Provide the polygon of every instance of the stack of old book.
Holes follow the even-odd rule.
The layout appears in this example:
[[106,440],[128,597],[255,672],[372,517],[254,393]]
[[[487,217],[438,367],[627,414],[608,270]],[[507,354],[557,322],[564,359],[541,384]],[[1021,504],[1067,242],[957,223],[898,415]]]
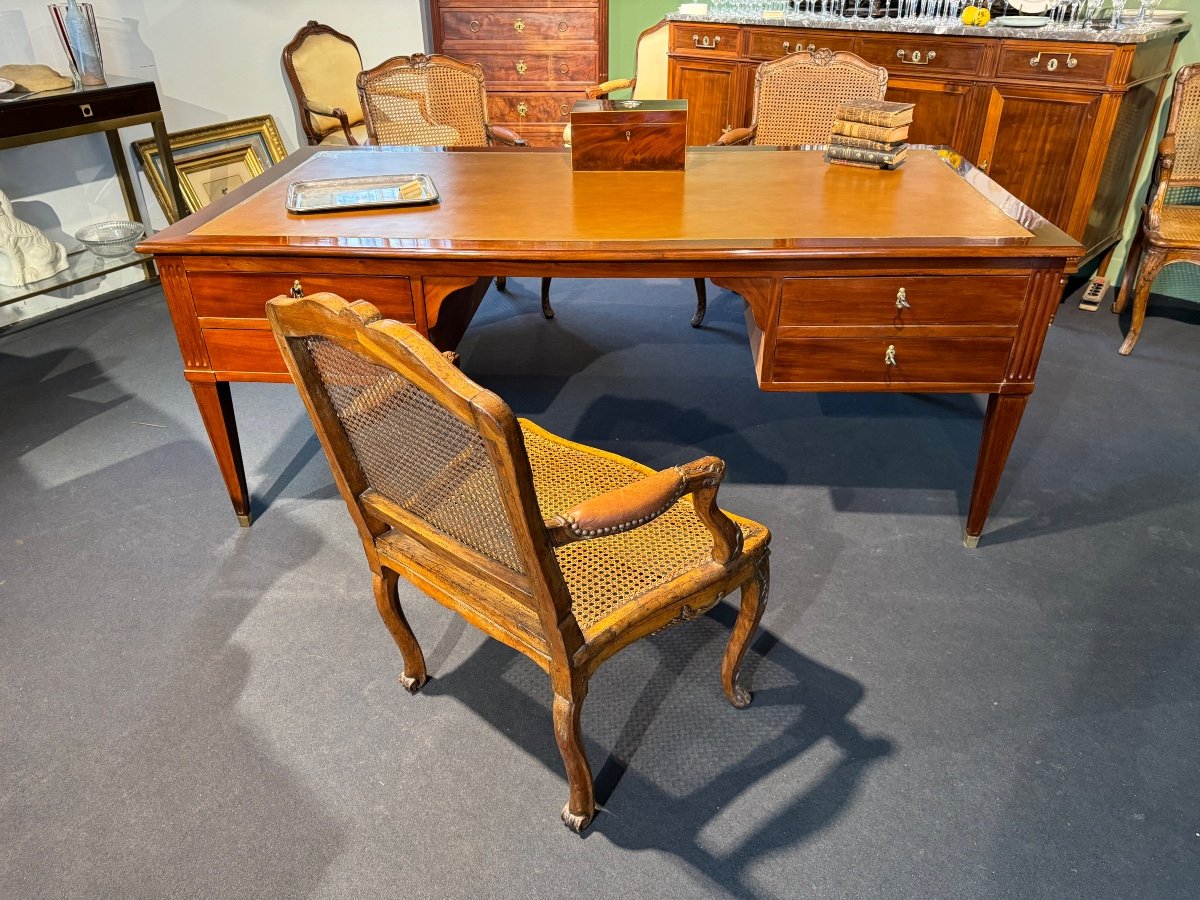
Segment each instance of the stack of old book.
[[857,166],[882,169],[895,169],[902,165],[907,155],[907,140],[909,128],[912,121],[914,104],[870,99],[865,99],[843,104],[837,112],[825,157],[830,164]]

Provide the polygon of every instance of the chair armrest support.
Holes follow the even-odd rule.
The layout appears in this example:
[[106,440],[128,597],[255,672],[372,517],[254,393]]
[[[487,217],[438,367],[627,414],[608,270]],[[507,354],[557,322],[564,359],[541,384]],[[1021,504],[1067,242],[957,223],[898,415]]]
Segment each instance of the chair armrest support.
[[733,129],[721,135],[715,143],[715,146],[730,146],[748,144],[752,143],[757,129],[751,127],[747,128],[746,127]]
[[502,126],[496,126],[488,125],[487,128],[489,137],[493,143],[497,143],[509,146],[528,146],[527,142],[515,132]]
[[1175,134],[1169,133],[1161,140],[1158,150],[1158,162],[1152,196],[1146,212],[1146,227],[1149,231],[1156,232],[1160,229],[1161,210],[1164,205],[1174,161],[1176,149]]
[[630,79],[614,79],[586,88],[585,95],[588,99],[599,99],[607,97],[610,93],[616,91],[634,87],[636,83],[636,78]]
[[695,494],[694,509],[714,539],[713,559],[724,565],[740,553],[742,544],[741,530],[716,506],[716,493],[725,472],[724,462],[716,457],[705,457],[685,465],[660,471],[631,484],[585,500],[567,512],[547,518],[545,524],[551,547],[627,532],[656,519],[687,494]]
[[352,133],[348,115],[346,111],[339,107],[333,107],[310,100],[304,100],[305,110],[313,115],[333,118],[337,120],[347,139],[349,145],[354,146],[358,144]]

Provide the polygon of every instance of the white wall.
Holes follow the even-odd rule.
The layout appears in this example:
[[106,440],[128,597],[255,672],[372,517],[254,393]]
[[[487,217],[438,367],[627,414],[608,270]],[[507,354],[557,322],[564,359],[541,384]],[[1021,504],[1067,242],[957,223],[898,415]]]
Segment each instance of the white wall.
[[[289,152],[302,144],[303,137],[280,60],[282,48],[309,19],[320,20],[355,39],[367,68],[391,56],[424,50],[420,0],[97,0],[93,1],[107,73],[156,81],[168,131],[178,130],[266,114],[274,116]],[[74,231],[90,223],[127,216],[103,134],[98,134],[0,151],[0,188],[11,197],[18,215],[72,248]],[[68,61],[54,31],[45,0],[0,0],[0,64],[42,63],[69,75]],[[134,267],[64,290],[0,308],[0,327],[137,281],[143,277],[141,267]],[[141,177],[137,178],[142,208],[151,210],[151,229],[165,226],[165,218]],[[128,148],[131,141],[151,135],[149,125],[122,130],[121,137],[133,173],[140,171]]]

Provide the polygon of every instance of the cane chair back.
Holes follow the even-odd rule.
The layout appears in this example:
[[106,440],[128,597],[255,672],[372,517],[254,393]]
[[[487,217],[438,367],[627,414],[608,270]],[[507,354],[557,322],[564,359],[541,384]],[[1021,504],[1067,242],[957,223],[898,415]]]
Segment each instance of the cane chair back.
[[299,109],[300,121],[309,144],[362,144],[366,142],[366,128],[357,90],[356,77],[363,67],[356,43],[348,36],[315,21],[309,21],[283,50],[283,63]]
[[487,102],[482,68],[441,55],[416,54],[411,56],[398,56],[358,75],[358,90],[372,142],[381,145],[430,145],[480,147],[491,144],[487,120]]
[[580,711],[591,672],[620,648],[660,628],[695,617],[735,589],[742,590],[742,604],[722,664],[722,686],[736,707],[749,704],[750,696],[737,682],[740,664],[766,603],[769,532],[760,524],[724,513],[715,503],[724,463],[713,457],[657,472],[618,456],[567,441],[515,416],[499,397],[474,383],[409,326],[380,319],[377,309],[363,301],[351,304],[329,293],[302,298],[276,298],[268,303],[268,318],[330,462],[336,482],[360,534],[374,578],[377,607],[404,657],[404,686],[415,692],[427,679],[423,654],[400,608],[397,579],[403,577],[492,636],[529,656],[551,675],[555,732],[567,771],[571,796],[562,818],[575,831],[587,826],[594,812],[593,786],[580,730]]
[[1176,75],[1165,134],[1159,146],[1158,160],[1150,202],[1144,210],[1142,226],[1129,253],[1119,295],[1113,306],[1114,313],[1123,311],[1132,296],[1134,305],[1129,330],[1119,352],[1128,356],[1139,338],[1154,280],[1165,266],[1183,262],[1200,265],[1200,62],[1180,68]]
[[800,51],[760,65],[755,76],[755,96],[752,128],[754,144],[772,146],[828,143],[838,108],[844,103],[861,99],[883,99],[887,85],[887,69],[869,63],[852,53],[819,49],[815,51]]

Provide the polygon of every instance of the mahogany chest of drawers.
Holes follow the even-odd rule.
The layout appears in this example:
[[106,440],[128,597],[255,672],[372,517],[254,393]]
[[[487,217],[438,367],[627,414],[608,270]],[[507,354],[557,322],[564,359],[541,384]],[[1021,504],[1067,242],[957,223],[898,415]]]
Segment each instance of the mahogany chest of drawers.
[[487,92],[489,122],[514,130],[533,146],[562,146],[563,129],[568,122],[573,102],[583,96],[586,89],[607,79],[607,0],[520,0],[511,3],[494,0],[426,0],[434,52],[483,66]]

